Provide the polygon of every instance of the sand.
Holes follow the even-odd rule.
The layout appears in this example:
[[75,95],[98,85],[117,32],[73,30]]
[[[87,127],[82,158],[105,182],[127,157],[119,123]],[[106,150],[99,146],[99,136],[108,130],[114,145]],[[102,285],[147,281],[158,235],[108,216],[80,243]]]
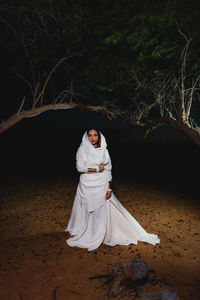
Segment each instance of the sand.
[[154,246],[140,242],[136,245],[111,247],[102,244],[95,252],[88,252],[87,249],[71,248],[66,244],[66,240],[69,236],[64,230],[69,219],[78,180],[78,177],[70,178],[63,178],[54,179],[35,179],[21,180],[2,185],[0,193],[1,201],[0,226],[1,236],[0,259],[0,279],[1,283],[0,300],[44,300],[93,299],[103,300],[108,299],[106,287],[100,288],[105,279],[90,280],[89,277],[102,274],[109,273],[116,263],[125,262],[139,256],[145,260],[150,268],[154,269],[158,278],[166,280],[166,284],[159,284],[155,286],[145,285],[142,290],[151,291],[169,289],[177,292],[181,300],[200,300],[200,208],[199,203],[194,201],[188,194],[155,184],[140,182],[121,180],[117,179],[114,184],[114,192],[120,201],[148,232],[158,234],[161,240],[161,244]]

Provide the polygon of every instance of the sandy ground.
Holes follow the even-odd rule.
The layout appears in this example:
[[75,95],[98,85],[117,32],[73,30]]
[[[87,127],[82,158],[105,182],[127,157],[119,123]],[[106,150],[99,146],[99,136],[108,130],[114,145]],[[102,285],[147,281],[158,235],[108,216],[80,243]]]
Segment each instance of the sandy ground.
[[111,299],[106,296],[107,288],[99,288],[105,279],[90,280],[89,277],[110,272],[113,265],[120,262],[125,262],[139,256],[146,261],[149,267],[154,269],[158,278],[166,278],[168,284],[155,286],[145,285],[142,289],[147,291],[160,290],[165,288],[176,291],[182,300],[200,300],[200,207],[198,203],[190,199],[189,195],[155,185],[134,182],[134,180],[124,181],[115,180],[114,192],[120,201],[146,230],[151,233],[157,233],[161,239],[161,244],[154,246],[143,243],[136,245],[110,247],[102,244],[96,252],[89,252],[85,249],[71,248],[64,242],[69,236],[64,231],[70,216],[78,178],[61,178],[63,179],[33,180],[20,181],[2,185],[0,193],[1,199],[0,227],[1,235],[0,260],[0,279],[1,283],[0,300],[43,300],[96,299],[100,300]]

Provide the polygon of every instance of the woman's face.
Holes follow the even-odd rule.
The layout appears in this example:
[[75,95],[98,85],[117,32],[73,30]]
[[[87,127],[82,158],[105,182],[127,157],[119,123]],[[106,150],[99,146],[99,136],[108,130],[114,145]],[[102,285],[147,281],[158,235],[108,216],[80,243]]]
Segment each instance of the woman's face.
[[96,147],[98,143],[98,134],[96,130],[90,130],[88,133],[88,138],[91,143],[94,147]]

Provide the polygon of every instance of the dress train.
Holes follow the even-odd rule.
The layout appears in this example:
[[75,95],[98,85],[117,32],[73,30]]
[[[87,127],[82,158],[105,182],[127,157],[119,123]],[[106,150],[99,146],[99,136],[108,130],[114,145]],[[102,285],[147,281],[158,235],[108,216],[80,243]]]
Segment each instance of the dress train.
[[88,212],[87,208],[84,204],[80,205],[78,194],[75,197],[71,216],[65,232],[69,232],[73,237],[66,240],[67,244],[72,247],[75,246],[82,248],[88,248],[88,252],[96,249],[103,243],[110,246],[121,245],[128,245],[132,243],[137,245],[138,241],[149,243],[154,245],[160,242],[158,235],[147,233],[142,227],[120,202],[113,193],[110,199],[105,201],[105,204],[101,206],[92,212]]

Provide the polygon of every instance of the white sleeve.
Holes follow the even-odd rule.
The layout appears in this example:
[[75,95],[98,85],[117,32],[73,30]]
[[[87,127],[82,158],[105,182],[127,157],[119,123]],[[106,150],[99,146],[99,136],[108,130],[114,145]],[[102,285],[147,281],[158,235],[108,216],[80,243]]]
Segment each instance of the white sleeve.
[[107,153],[106,154],[108,158],[108,162],[104,165],[104,170],[106,171],[107,175],[107,179],[108,181],[112,181],[112,174],[111,169],[112,171],[112,165],[108,150],[107,149]]
[[82,173],[86,173],[90,170],[87,169],[95,169],[97,173],[98,171],[99,173],[99,167],[97,166],[92,166],[82,161],[78,161],[77,159],[76,163],[76,167],[78,171],[78,172]]
[[76,170],[77,168],[78,172],[83,173],[87,173],[88,171],[88,169],[95,169],[97,173],[98,171],[99,173],[99,168],[98,166],[85,161],[83,159],[82,151],[80,147],[79,148],[76,155]]

